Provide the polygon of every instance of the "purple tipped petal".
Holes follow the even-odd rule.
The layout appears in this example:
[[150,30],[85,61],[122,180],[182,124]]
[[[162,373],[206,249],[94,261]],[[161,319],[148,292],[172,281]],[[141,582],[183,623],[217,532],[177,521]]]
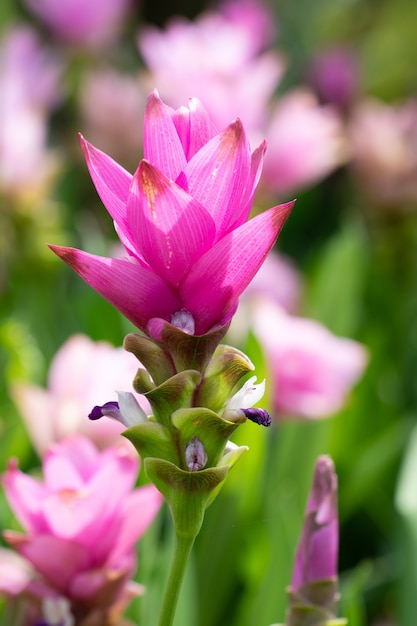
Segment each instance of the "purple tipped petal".
[[96,420],[104,416],[112,417],[121,421],[119,418],[120,412],[119,406],[118,402],[114,401],[110,401],[101,406],[95,405],[88,416],[89,420]]
[[185,452],[185,459],[190,472],[197,471],[201,469],[206,465],[208,458],[203,444],[197,437],[193,437],[186,447]]
[[145,112],[144,127],[144,155],[146,159],[165,174],[165,175],[174,181],[184,169],[187,163],[182,145],[173,120],[174,110],[163,103],[156,92],[153,92],[148,99]]
[[231,220],[241,202],[246,186],[250,170],[250,155],[249,146],[241,121],[237,120],[226,129],[217,135],[201,148],[189,162],[183,175],[178,178],[177,183],[209,210],[216,225],[217,239],[227,232]]
[[146,161],[142,160],[132,182],[127,208],[129,227],[135,238],[136,245],[142,252],[149,265],[162,277],[177,286],[193,262],[203,254],[212,244],[215,234],[215,228],[212,218],[203,206],[171,181],[158,170]]
[[266,410],[258,408],[249,408],[247,409],[241,409],[247,418],[252,421],[260,425],[267,427],[271,426],[271,418],[269,414]]
[[337,578],[338,534],[337,488],[337,478],[332,460],[326,456],[320,456],[316,464],[312,488],[310,493],[302,535],[296,554],[291,586],[293,591],[297,591],[300,587],[317,581]]
[[236,309],[238,297],[250,282],[274,244],[279,233],[292,208],[294,201],[273,208],[255,217],[227,235],[198,260],[186,277],[180,290],[184,306],[194,316],[196,324],[196,334],[202,334],[218,323],[226,323]]
[[161,277],[132,260],[114,259],[93,255],[76,249],[49,245],[51,249],[84,279],[88,284],[105,298],[136,326],[144,330],[149,319],[153,317],[163,317],[169,321],[173,312],[180,310],[181,306],[179,299],[173,290]]

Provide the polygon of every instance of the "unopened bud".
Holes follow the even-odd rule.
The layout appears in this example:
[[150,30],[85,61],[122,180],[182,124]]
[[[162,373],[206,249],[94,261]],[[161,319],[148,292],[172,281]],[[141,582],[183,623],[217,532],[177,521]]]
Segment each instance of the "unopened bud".
[[171,315],[171,324],[186,333],[190,335],[194,335],[195,329],[195,321],[193,316],[190,312],[185,309],[181,309]]
[[206,465],[208,458],[204,448],[203,444],[197,437],[193,437],[190,442],[186,445],[185,456],[186,462],[190,472],[194,472],[202,469]]

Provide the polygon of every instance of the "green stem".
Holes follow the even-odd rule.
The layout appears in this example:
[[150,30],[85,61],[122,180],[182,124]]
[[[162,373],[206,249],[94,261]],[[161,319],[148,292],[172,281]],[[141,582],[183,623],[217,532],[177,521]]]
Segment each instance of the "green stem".
[[196,536],[185,536],[177,534],[173,557],[166,586],[160,618],[159,622],[159,626],[172,626],[174,619],[180,590],[183,580],[186,568],[193,544]]

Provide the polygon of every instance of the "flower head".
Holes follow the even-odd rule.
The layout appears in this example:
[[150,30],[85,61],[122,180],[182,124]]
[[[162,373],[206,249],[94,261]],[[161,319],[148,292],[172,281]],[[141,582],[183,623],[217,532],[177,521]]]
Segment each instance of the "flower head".
[[81,143],[93,181],[102,200],[114,220],[116,230],[127,254],[127,258],[103,258],[76,249],[52,246],[52,250],[141,330],[149,333],[148,324],[152,318],[161,318],[169,322],[181,311],[188,318],[186,333],[194,324],[196,335],[204,334],[214,327],[227,324],[236,310],[238,298],[259,268],[273,245],[294,203],[277,206],[247,222],[261,170],[265,141],[251,154],[243,126],[238,118],[218,134],[198,99],[191,99],[188,108],[182,107],[176,111],[166,106],[154,92],[148,99],[144,128],[144,158],[132,176],[106,155],[81,138]]
[[[31,587],[33,594],[42,589],[42,597],[64,598],[84,616],[97,607],[103,608],[103,592],[106,598],[105,607],[110,608],[124,596],[135,567],[135,543],[149,525],[160,508],[162,497],[152,485],[133,490],[138,468],[137,460],[122,447],[110,448],[100,454],[89,440],[78,437],[66,440],[51,447],[45,456],[43,465],[44,481],[39,481],[21,472],[12,460],[2,481],[9,504],[26,532],[4,531],[5,538],[32,566],[37,573],[37,585]],[[109,484],[112,484],[112,498],[108,497]]]

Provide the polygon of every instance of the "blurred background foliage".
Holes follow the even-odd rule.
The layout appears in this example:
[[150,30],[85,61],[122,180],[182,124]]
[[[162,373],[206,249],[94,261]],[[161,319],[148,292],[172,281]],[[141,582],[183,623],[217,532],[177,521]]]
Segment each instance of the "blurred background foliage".
[[[417,445],[415,432],[417,413],[417,201],[388,208],[369,200],[349,162],[319,182],[297,191],[297,205],[280,238],[278,248],[293,260],[306,281],[301,313],[326,325],[334,334],[353,338],[365,344],[370,354],[369,366],[342,411],[327,420],[281,420],[267,432],[248,424],[239,429],[236,442],[250,444],[250,452],[244,456],[209,511],[191,562],[176,621],[176,626],[264,626],[283,619],[294,551],[316,456],[322,452],[332,455],[339,475],[341,609],[351,626],[415,626],[415,599],[417,592]],[[65,155],[46,192],[38,192],[17,202],[6,194],[0,195],[0,455],[2,470],[11,455],[19,458],[22,469],[29,470],[40,465],[9,391],[16,380],[45,385],[52,357],[70,335],[81,332],[96,340],[106,340],[117,346],[131,327],[117,312],[48,251],[46,241],[105,254],[115,237],[112,226],[93,188],[77,145],[77,130],[83,130],[75,104],[83,71],[98,62],[82,52],[73,55],[66,69],[66,94],[50,118],[50,145]],[[287,71],[277,90],[279,94],[307,81],[311,58],[331,46],[349,46],[359,58],[360,94],[396,104],[416,96],[416,72],[417,4],[409,0],[277,0],[269,5],[278,23],[278,35],[275,44],[287,59]],[[134,602],[128,613],[135,623],[154,626],[173,540],[169,520],[164,512],[140,543],[138,579],[149,589],[145,597]],[[144,24],[164,25],[173,13],[193,18],[209,7],[208,3],[185,0],[170,5],[149,0],[135,3],[120,46],[107,52],[107,61],[134,71],[142,66],[138,55],[133,55],[135,31]],[[50,37],[27,9],[14,0],[3,0],[0,7],[1,31],[21,21],[34,24],[47,42]],[[249,337],[244,347],[256,365],[260,378],[266,367],[257,340]],[[10,510],[2,499],[0,509],[0,528],[14,527]],[[413,150],[417,153],[417,129]]]

